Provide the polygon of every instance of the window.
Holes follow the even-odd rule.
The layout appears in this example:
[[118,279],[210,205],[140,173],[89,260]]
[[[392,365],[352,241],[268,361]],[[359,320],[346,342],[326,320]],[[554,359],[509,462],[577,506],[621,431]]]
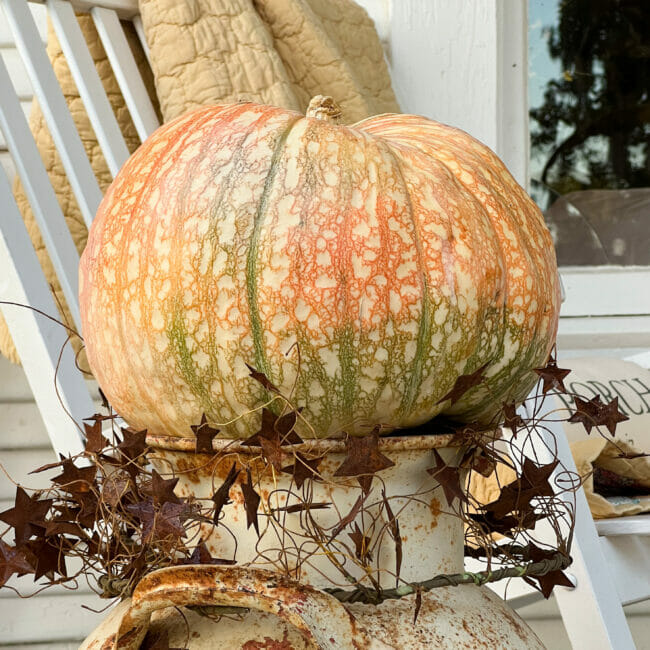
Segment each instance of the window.
[[600,0],[529,0],[529,73],[528,88],[529,108],[531,193],[542,209],[553,236],[568,295],[563,315],[565,329],[576,326],[565,319],[584,317],[596,318],[581,333],[588,333],[590,327],[610,333],[610,344],[638,346],[650,344],[650,229],[650,16],[646,0]]

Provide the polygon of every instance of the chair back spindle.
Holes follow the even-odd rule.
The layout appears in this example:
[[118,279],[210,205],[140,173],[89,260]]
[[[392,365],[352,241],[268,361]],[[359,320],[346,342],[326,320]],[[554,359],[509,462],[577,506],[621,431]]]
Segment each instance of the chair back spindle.
[[[34,310],[50,315],[57,315],[56,306],[14,198],[5,172],[0,169],[0,198],[3,208],[0,212],[0,295],[2,302],[0,308],[7,323],[23,365],[27,378],[55,451],[61,454],[76,454],[83,450],[83,441],[80,428],[83,419],[96,411],[82,375],[75,365],[75,356],[70,344],[66,342],[69,334],[64,327]],[[23,307],[5,303],[12,302]]]
[[48,12],[61,47],[99,143],[108,165],[111,174],[113,178],[130,155],[112,108],[100,79],[73,9],[69,2],[62,0],[48,0],[47,4]]
[[86,225],[90,226],[102,197],[102,193],[96,179],[53,69],[39,35],[37,27],[25,0],[2,0],[5,13],[15,39],[16,45],[32,83],[33,88],[76,198]]

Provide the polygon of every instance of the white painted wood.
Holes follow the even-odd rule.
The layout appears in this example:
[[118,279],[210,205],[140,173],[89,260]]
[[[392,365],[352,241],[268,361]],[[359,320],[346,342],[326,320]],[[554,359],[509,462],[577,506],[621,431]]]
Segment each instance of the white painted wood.
[[147,42],[141,17],[140,15],[133,16],[133,24],[137,35],[144,52],[149,64],[151,64],[151,55],[149,47]]
[[[542,599],[531,606],[526,606],[525,610],[519,613],[529,619],[533,618],[540,619],[557,619],[561,617],[555,597],[553,595],[548,599]],[[645,617],[650,616],[650,600],[642,603],[632,604],[625,607],[627,617]]]
[[16,173],[16,169],[13,160],[10,155],[7,151],[0,151],[0,164],[5,173],[7,177],[12,182]]
[[[50,596],[64,596],[74,594],[81,596],[85,595],[89,606],[97,606],[95,602],[97,594],[86,582],[84,578],[80,580],[77,589],[72,585],[65,586],[61,585],[51,585],[47,590],[37,594],[36,592],[42,587],[42,583],[34,583],[33,579],[33,575],[27,575],[19,578],[13,577],[8,581],[8,585],[17,589],[23,595],[38,598],[43,594]],[[0,608],[9,599],[17,597],[11,590],[0,589]],[[68,560],[67,565],[70,574],[79,569],[79,563],[75,562],[74,564]],[[13,507],[14,502],[10,501],[9,507]],[[104,601],[100,606],[104,606],[108,603]]]
[[[88,583],[85,576],[81,576],[78,580],[76,588],[73,584],[63,585],[53,585],[49,587],[45,591],[41,591],[42,582],[40,580],[35,583],[32,574],[19,577],[12,576],[7,584],[23,595],[38,598],[41,594],[45,594],[49,596],[64,596],[74,593],[78,595],[88,594],[88,606],[96,606],[96,582]],[[76,558],[67,558],[66,565],[69,575],[78,575],[82,568],[82,560]],[[0,607],[9,599],[14,598],[15,594],[8,590],[0,589]],[[104,607],[108,601],[104,601],[103,603]]]
[[78,304],[78,271],[79,257],[38,150],[16,95],[12,93],[7,71],[0,59],[0,87],[5,89],[0,95],[0,128],[3,132],[29,201],[48,253],[54,267],[77,330],[81,332],[81,319]]
[[[42,5],[30,2],[29,9],[32,14],[34,21],[37,26],[40,37],[44,44],[47,39],[47,13],[45,7]],[[0,48],[8,47],[15,48],[15,42],[8,23],[5,18],[2,8],[0,6]]]
[[[573,562],[567,572],[575,578],[576,588],[556,587],[554,591],[566,631],[574,646],[594,650],[631,650],[635,648],[619,595],[612,587],[615,583],[615,575],[619,570],[616,554],[606,557],[599,542],[596,528],[583,489],[574,492],[560,496],[575,507],[575,523],[571,551]],[[543,463],[552,459],[552,454],[547,450],[555,450],[563,468],[558,468],[551,479],[556,482],[560,471],[577,472],[568,442],[560,422],[551,423],[537,433],[543,441],[535,450]],[[544,413],[546,408],[535,400],[529,400],[524,407],[531,416],[533,412]]]
[[[48,470],[38,474],[30,475],[30,472],[39,467],[49,463],[55,462],[59,459],[48,444],[48,447],[17,450],[2,449],[0,453],[0,463],[10,476],[0,470],[0,499],[6,501],[14,498],[16,490],[15,483],[21,484],[25,489],[38,489],[48,486],[50,478],[60,473],[55,470]],[[7,431],[3,429],[0,433],[0,443],[4,448],[4,441]]]
[[[12,402],[4,403],[0,402],[0,408],[2,415],[0,422],[0,448],[6,450],[13,449],[29,449],[49,446],[49,439],[35,402]],[[0,452],[0,463],[3,463],[2,456],[4,452]]]
[[[32,400],[22,402],[0,402],[0,410],[2,414],[0,421],[0,449],[9,450],[28,450],[36,448],[49,448],[50,444],[47,432],[40,416],[37,405]],[[99,412],[101,403],[95,400],[94,405],[94,412]],[[0,452],[0,462],[2,462],[2,452]]]
[[637,364],[647,369],[650,368],[650,350],[645,350],[645,351],[626,356],[626,360]]
[[[31,451],[35,449],[50,449],[51,444],[45,427],[35,402],[11,402],[7,403],[0,403],[0,409],[3,414],[0,429],[0,446],[5,452],[14,451]],[[101,409],[101,402],[94,402],[94,413],[99,413]]]
[[40,595],[36,598],[24,600],[16,598],[2,600],[2,616],[0,616],[0,638],[3,643],[37,643],[61,641],[87,636],[109,612],[95,613],[83,608],[83,605],[94,607],[105,607],[108,603],[98,599],[89,601],[89,594],[77,594],[73,592],[68,595]]
[[404,112],[419,114],[462,128],[494,149],[498,146],[496,115],[497,104],[497,21],[495,0],[476,2],[472,0],[459,0],[452,2],[445,0],[401,0],[392,3],[390,33],[391,65],[396,94]]
[[[4,512],[8,509],[12,508],[15,502],[14,499],[0,499],[0,512]],[[8,595],[0,589],[0,598],[4,596]],[[2,452],[0,449],[0,464],[2,461]],[[5,471],[6,470],[10,472],[10,468],[5,467]],[[0,644],[1,646],[1,641]]]
[[[548,600],[543,600],[519,610],[518,614],[527,622],[549,650],[589,650],[589,648],[578,644],[572,645],[564,629],[555,598],[552,597]],[[650,602],[625,606],[626,618],[629,625],[638,650],[645,650],[648,645],[647,641],[650,637]],[[584,623],[589,625],[589,620]]]
[[114,72],[139,136],[143,142],[159,125],[158,119],[146,89],[118,18],[115,12],[101,7],[95,7],[90,11],[99,35]]
[[401,0],[392,4],[389,40],[394,87],[404,112],[420,114],[463,129],[486,144],[502,158],[518,182],[526,187],[528,183],[527,48],[527,4],[518,0],[485,0],[479,3],[472,0],[428,0]]
[[[83,447],[78,422],[93,412],[93,404],[82,376],[75,367],[74,354],[70,345],[63,347],[68,335],[62,327],[28,308],[2,304],[1,308],[23,365],[31,388],[41,413],[54,449],[61,454],[78,453]],[[5,300],[36,308],[47,314],[57,314],[56,307],[32,246],[5,175],[0,173],[0,201],[3,206],[0,216],[0,295]]]
[[11,402],[23,403],[26,402],[35,402],[22,367],[10,362],[4,357],[0,356],[0,402],[6,403]]
[[[627,354],[634,354],[643,352],[646,348],[622,348],[596,348],[589,351],[588,355],[602,357],[606,359],[620,359],[627,358]],[[562,367],[566,367],[565,363],[571,364],[572,360],[576,358],[580,358],[586,356],[586,351],[583,349],[577,349],[571,350],[566,348],[558,351],[558,364]]]
[[19,52],[15,48],[15,44],[0,50],[0,56],[4,62],[8,70],[12,84],[21,101],[30,101],[33,95],[33,88]]
[[624,605],[644,601],[650,599],[650,539],[647,523],[643,534],[635,534],[619,535],[611,537],[600,537],[599,540],[602,552],[612,570],[613,583],[620,602]]
[[[34,406],[34,398],[26,378],[23,368],[19,365],[14,364],[10,362],[5,358],[0,356],[0,408],[3,408],[9,404],[25,404]],[[92,380],[86,379],[86,385],[94,403],[98,404],[100,399],[96,381]],[[2,429],[2,421],[0,418],[0,432]],[[2,443],[0,443],[0,448],[2,448]]]
[[[404,111],[418,113],[464,129],[487,144],[502,157],[521,185],[527,187],[528,175],[527,24],[526,3],[519,0],[455,0],[401,0],[391,2],[389,49],[394,87]],[[567,299],[563,309],[563,317],[583,316],[592,318],[604,315],[628,316],[648,313],[650,269],[645,268],[645,278],[635,278],[625,270],[616,275],[608,267],[591,267],[562,273],[567,279]],[[647,321],[625,322],[603,321],[583,322],[561,323],[559,343],[571,347],[605,347],[650,345],[650,325]],[[616,340],[618,325],[624,325],[618,344]],[[627,332],[624,326],[641,327]],[[577,273],[583,274],[580,280],[575,277]]]
[[[31,100],[20,100],[20,106],[24,115],[28,120],[31,109],[32,104]],[[0,150],[7,150],[8,144],[2,132],[0,132]]]
[[496,3],[497,19],[497,78],[496,119],[497,135],[496,152],[522,187],[528,189],[530,180],[529,170],[530,148],[528,106],[528,20],[527,3],[520,0],[502,0]]
[[588,316],[605,316],[622,314],[633,315],[650,315],[650,267],[625,267],[598,267],[597,282],[594,276],[594,271],[589,267],[566,267],[561,270],[567,296],[567,300],[561,309],[563,317]]
[[[511,596],[512,591],[512,587],[505,591],[501,597],[507,600],[509,606],[515,610],[519,610],[543,599],[542,595],[536,590],[524,583],[525,587],[521,587],[518,594]],[[495,590],[500,595],[501,595],[499,591]],[[568,577],[573,578],[573,575]]]
[[[604,348],[618,348],[622,350],[626,348],[650,348],[650,316],[590,317],[560,318],[557,341],[559,350],[590,350]],[[620,356],[624,356],[623,352]]]
[[[595,520],[597,532],[601,536],[611,537],[635,535],[650,536],[650,514],[642,514],[615,518]],[[650,581],[650,568],[648,580]]]
[[[71,0],[70,3],[76,12],[87,12],[96,7],[102,7],[116,12],[120,19],[131,19],[139,12],[138,4],[138,0]],[[43,3],[47,0],[29,0],[30,3]]]
[[73,10],[69,2],[62,0],[48,0],[47,7],[58,39],[94,130],[113,178],[130,155],[109,101],[102,84]]
[[102,196],[100,189],[56,78],[25,0],[2,0],[5,12],[15,38],[17,47],[27,70],[46,121],[78,203],[86,225],[90,226]]
[[[581,267],[573,266],[560,269],[566,293],[566,299],[562,306],[560,324],[560,335],[565,330],[571,331],[578,337],[582,334],[586,336],[592,335],[611,339],[610,333],[620,331],[622,338],[619,343],[620,347],[643,345],[650,345],[650,289],[650,267],[638,266],[609,266]],[[580,317],[592,319],[591,323],[586,321],[571,323],[570,321]],[[602,317],[616,317],[621,320],[597,320]],[[640,316],[644,317],[643,320],[629,320]],[[602,347],[613,347],[609,344]],[[627,331],[631,325],[633,330]]]

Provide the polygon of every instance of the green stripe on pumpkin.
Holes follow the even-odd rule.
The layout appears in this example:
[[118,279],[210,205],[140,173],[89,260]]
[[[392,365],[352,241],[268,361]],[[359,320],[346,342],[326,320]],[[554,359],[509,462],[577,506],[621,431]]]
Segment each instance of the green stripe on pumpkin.
[[171,349],[175,355],[177,368],[193,394],[199,399],[203,412],[209,414],[213,412],[213,405],[209,391],[204,377],[199,377],[196,371],[196,364],[188,347],[187,343],[188,335],[184,317],[185,311],[180,299],[176,299],[173,304],[171,318],[166,330]]
[[349,323],[342,327],[337,336],[339,347],[339,361],[341,369],[341,379],[339,387],[341,401],[340,404],[340,412],[343,417],[352,419],[355,414],[355,408],[359,391],[358,372],[354,362],[358,357],[358,352],[355,342],[355,333],[353,325]]
[[407,183],[399,159],[393,154],[394,161],[404,188],[404,192],[407,199],[408,212],[413,225],[413,239],[416,252],[417,266],[421,277],[422,287],[422,305],[418,328],[416,350],[410,373],[406,379],[403,397],[398,412],[401,417],[411,411],[418,395],[423,378],[423,372],[424,360],[429,349],[431,338],[431,302],[427,276],[424,268],[422,244],[419,236],[417,223]]
[[253,229],[247,254],[246,265],[246,287],[249,310],[249,317],[254,349],[254,367],[271,379],[270,369],[263,340],[263,329],[259,311],[258,298],[258,249],[261,229],[267,209],[272,188],[280,167],[279,161],[283,153],[284,146],[292,128],[301,118],[297,118],[290,122],[278,138],[274,148],[269,169],[254,219]]

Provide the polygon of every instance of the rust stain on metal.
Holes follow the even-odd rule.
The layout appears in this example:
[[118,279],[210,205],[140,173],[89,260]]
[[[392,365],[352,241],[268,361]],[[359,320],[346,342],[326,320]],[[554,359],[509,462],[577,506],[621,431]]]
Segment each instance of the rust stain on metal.
[[275,640],[265,635],[263,642],[252,640],[247,641],[243,646],[241,650],[294,650],[294,646],[288,641],[288,632],[285,628],[282,640]]
[[189,456],[181,457],[180,456],[175,458],[175,467],[176,473],[181,475],[185,480],[197,484],[201,483],[201,479],[197,472],[197,467],[195,463],[195,459]]
[[[119,641],[121,647],[127,646],[132,643],[132,640],[138,637],[141,633],[141,629],[136,626],[129,628],[126,633],[120,634],[119,638],[117,638],[117,635],[113,635],[114,637],[114,645]],[[125,621],[128,626],[129,615],[128,611],[123,622]]]
[[442,511],[440,501],[436,497],[432,497],[429,507],[432,516],[430,522],[430,528],[433,529],[438,526],[438,518]]
[[116,635],[112,633],[101,646],[101,650],[111,650],[113,647],[115,640]]
[[[528,630],[521,624],[521,620],[515,615],[512,612],[509,608],[504,608],[504,618],[508,621],[519,637],[524,642],[531,637]],[[481,592],[482,597],[486,602],[491,600],[490,599],[485,592]]]

